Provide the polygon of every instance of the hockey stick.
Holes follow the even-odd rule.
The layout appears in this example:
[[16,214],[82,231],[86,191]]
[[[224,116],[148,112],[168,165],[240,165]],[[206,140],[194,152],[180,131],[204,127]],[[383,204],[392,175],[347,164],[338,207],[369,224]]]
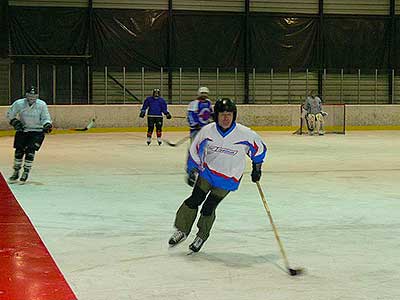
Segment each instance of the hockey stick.
[[167,144],[172,147],[176,147],[179,146],[185,142],[189,139],[190,139],[190,136],[185,136],[185,137],[179,140],[175,143],[169,142],[171,141],[165,140],[163,138],[163,141]]
[[283,245],[278,234],[277,228],[276,227],[273,221],[271,212],[268,205],[260,184],[257,180],[256,184],[263,203],[268,215],[270,223],[272,227],[277,241],[280,249],[280,251],[284,260],[285,266],[290,276],[295,276],[303,273],[303,269],[294,269],[290,268],[288,259],[284,250]]
[[71,130],[78,131],[86,131],[91,128],[95,126],[95,118],[91,119],[87,126],[84,128],[77,128]]

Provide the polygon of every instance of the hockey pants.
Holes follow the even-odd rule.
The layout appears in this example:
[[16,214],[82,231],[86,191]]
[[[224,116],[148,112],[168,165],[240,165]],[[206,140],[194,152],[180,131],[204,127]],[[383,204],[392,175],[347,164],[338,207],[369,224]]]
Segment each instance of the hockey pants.
[[198,231],[197,235],[204,240],[208,239],[211,230],[216,217],[215,210],[219,203],[226,197],[229,192],[225,190],[211,186],[211,184],[203,178],[199,177],[193,189],[191,196],[184,201],[176,213],[175,226],[177,229],[182,231],[189,235],[197,215],[199,206],[203,203],[200,213],[200,217],[197,223]]

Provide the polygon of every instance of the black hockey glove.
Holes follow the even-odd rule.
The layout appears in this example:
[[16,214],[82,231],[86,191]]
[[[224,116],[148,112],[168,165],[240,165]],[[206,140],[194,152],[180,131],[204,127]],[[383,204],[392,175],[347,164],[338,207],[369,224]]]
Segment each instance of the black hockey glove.
[[171,119],[172,117],[170,113],[168,112],[167,111],[166,117],[167,119]]
[[24,130],[24,126],[23,123],[19,120],[15,118],[10,121],[10,125],[12,125],[15,129],[17,131],[22,131]]
[[197,124],[192,128],[197,131],[201,130],[201,125],[199,124]]
[[139,115],[140,118],[144,118],[145,116],[145,111],[141,111]]
[[45,123],[43,126],[43,132],[47,134],[51,133],[53,127],[51,123]]
[[253,162],[252,165],[251,179],[254,183],[260,180],[262,171],[261,172],[262,164],[263,163],[259,163],[257,164]]
[[192,187],[194,186],[197,180],[198,176],[198,171],[195,167],[194,169],[192,169],[188,175],[187,180],[187,184]]

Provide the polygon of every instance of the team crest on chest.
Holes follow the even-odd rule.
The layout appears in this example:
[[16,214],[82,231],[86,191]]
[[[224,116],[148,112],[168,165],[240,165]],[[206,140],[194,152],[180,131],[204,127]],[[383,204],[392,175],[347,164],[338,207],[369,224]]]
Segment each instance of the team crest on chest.
[[209,148],[211,151],[221,153],[227,154],[233,156],[237,154],[238,152],[238,150],[235,150],[227,148],[220,147],[218,146],[210,145]]

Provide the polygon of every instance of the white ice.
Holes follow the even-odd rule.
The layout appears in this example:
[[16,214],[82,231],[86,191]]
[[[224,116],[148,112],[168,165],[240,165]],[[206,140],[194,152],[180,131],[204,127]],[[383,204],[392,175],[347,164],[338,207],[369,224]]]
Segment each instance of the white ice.
[[[350,132],[346,135],[296,136],[288,132],[260,132],[269,148],[261,182],[291,266],[306,268],[304,276],[291,277],[287,275],[271,226],[256,187],[249,179],[250,161],[239,190],[225,198],[217,210],[217,219],[209,239],[198,254],[187,256],[188,246],[197,231],[195,225],[189,238],[183,245],[173,249],[168,249],[167,241],[173,230],[175,211],[192,190],[184,182],[184,167],[187,144],[179,147],[157,146],[155,139],[149,148],[145,142],[145,133],[128,133],[53,135],[48,136],[34,163],[28,185],[11,185],[12,190],[35,226],[79,300],[156,300],[198,299],[239,300],[280,300],[285,299],[308,300],[399,300],[400,294],[400,131],[370,131],[366,132]],[[0,168],[5,177],[10,175],[13,156],[12,137],[1,137],[0,142]],[[165,132],[164,138],[177,141],[188,133]]]

